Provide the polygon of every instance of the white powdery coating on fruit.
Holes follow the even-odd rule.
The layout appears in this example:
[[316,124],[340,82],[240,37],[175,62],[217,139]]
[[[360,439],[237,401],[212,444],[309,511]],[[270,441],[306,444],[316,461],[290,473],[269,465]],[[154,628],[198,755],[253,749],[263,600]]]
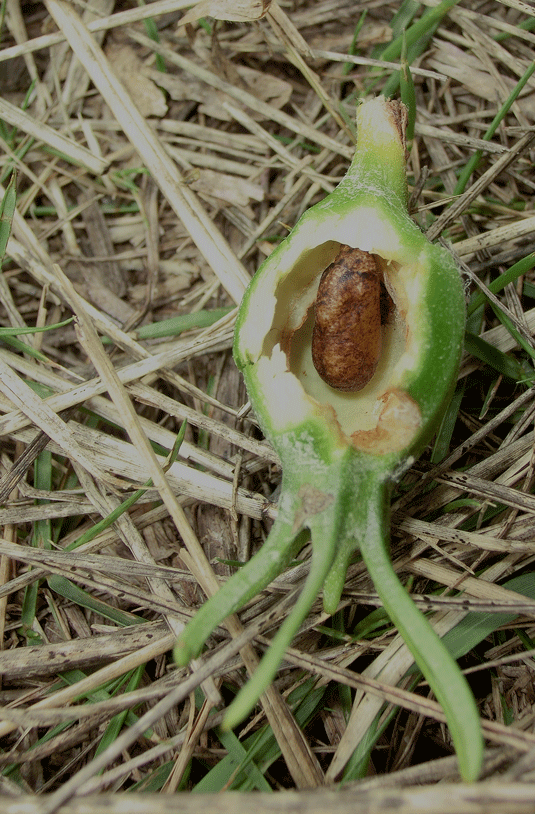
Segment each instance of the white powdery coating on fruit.
[[[329,466],[319,457],[317,439],[304,427],[297,437],[295,433],[283,434],[277,439],[277,446],[282,460],[292,460],[295,469],[297,463],[301,473],[300,480],[304,482],[308,480],[316,482],[323,482],[328,485],[328,479],[331,471]],[[308,479],[306,475],[307,469],[309,474]]]

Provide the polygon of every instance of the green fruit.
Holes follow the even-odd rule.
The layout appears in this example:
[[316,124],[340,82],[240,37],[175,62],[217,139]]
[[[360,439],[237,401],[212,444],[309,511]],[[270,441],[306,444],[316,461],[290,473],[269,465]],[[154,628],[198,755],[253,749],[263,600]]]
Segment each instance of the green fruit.
[[[181,666],[199,653],[211,632],[227,615],[240,609],[286,567],[310,533],[313,551],[309,576],[296,604],[276,634],[259,667],[227,711],[226,726],[235,726],[245,717],[274,676],[286,649],[322,589],[325,609],[334,613],[340,598],[350,557],[359,550],[386,610],[403,637],[447,716],[464,780],[476,780],[481,767],[483,743],[477,708],[468,684],[432,627],[412,602],[392,568],[389,555],[389,505],[391,485],[422,451],[436,430],[456,382],[464,335],[465,313],[463,286],[454,260],[444,248],[430,244],[407,214],[405,107],[380,97],[361,105],[357,112],[357,143],[355,157],[345,177],[333,192],[305,213],[288,236],[263,263],[246,291],[237,319],[234,352],[260,426],[280,456],[283,470],[282,490],[277,520],[263,548],[200,609],[178,640],[173,656]],[[383,326],[381,355],[373,378],[358,392],[335,391],[316,373],[311,352],[315,301],[321,275],[338,254],[342,245],[372,255],[393,304]],[[350,353],[365,352],[368,315],[354,336]],[[340,318],[341,334],[346,322]]]

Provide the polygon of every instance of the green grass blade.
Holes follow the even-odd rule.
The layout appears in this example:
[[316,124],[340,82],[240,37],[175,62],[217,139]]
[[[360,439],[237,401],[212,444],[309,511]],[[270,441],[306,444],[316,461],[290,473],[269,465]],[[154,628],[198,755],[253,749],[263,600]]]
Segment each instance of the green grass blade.
[[461,381],[458,385],[452,398],[444,414],[440,425],[436,435],[431,456],[431,463],[437,464],[447,456],[451,445],[451,441],[465,390],[465,382]]
[[[227,779],[223,786],[214,785],[213,792],[219,791],[234,779],[238,779],[239,772],[245,773],[246,776],[240,784],[240,790],[245,791],[244,780],[246,784],[247,790],[255,790],[267,792],[271,792],[272,788],[253,759],[254,754],[253,750],[249,753],[233,732],[226,731],[220,727],[216,731],[217,736],[223,745],[227,750],[230,762],[227,766]],[[228,771],[232,766],[233,762],[236,768],[230,774]],[[209,784],[205,789],[206,792],[210,792]],[[213,774],[210,779],[214,782],[215,778]],[[223,778],[221,776],[218,778],[219,784]]]
[[[422,54],[443,18],[453,6],[457,4],[460,0],[443,0],[438,5],[427,9],[418,20],[409,27],[405,29],[387,45],[380,54],[380,59],[387,61],[395,61],[399,59],[402,52],[404,39],[406,41],[407,57],[408,64],[412,63],[416,58]],[[381,92],[385,96],[390,98],[396,93],[400,80],[400,72],[394,72],[386,82]]]
[[[149,478],[145,486],[135,491],[106,516],[72,543],[65,547],[64,551],[71,551],[94,539],[99,534],[108,529],[117,519],[131,508],[146,492],[152,485],[152,481]],[[164,472],[172,465],[177,458],[179,453],[180,447],[184,439],[187,426],[187,420],[183,420],[172,449],[164,466]]]
[[[95,757],[106,750],[117,738],[120,732],[127,721],[130,711],[126,709],[112,717],[95,751]],[[132,670],[128,678],[125,690],[126,693],[136,690],[139,686],[145,670],[145,663]]]
[[[25,589],[22,605],[20,633],[25,637],[27,645],[35,645],[41,643],[40,637],[33,629],[36,617],[37,603],[39,592],[40,581],[36,580]],[[36,489],[49,492],[52,488],[52,455],[48,450],[44,450],[36,458],[34,462],[34,485]],[[34,525],[31,540],[31,547],[47,549],[51,548],[51,520],[37,520]],[[39,504],[47,501],[38,500]]]
[[[453,628],[443,637],[442,641],[454,658],[458,659],[470,652],[489,636],[501,627],[512,623],[519,615],[513,612],[485,613],[471,611]],[[535,598],[535,575],[532,571],[513,578],[502,583],[503,587],[534,600]]]
[[129,626],[133,624],[143,624],[146,620],[142,617],[121,610],[112,606],[105,602],[94,597],[90,594],[62,575],[54,574],[47,578],[48,584],[51,590],[78,605],[94,612],[121,626]]
[[[150,17],[143,20],[144,26],[148,37],[158,44],[160,40],[157,26],[153,18]],[[161,72],[166,72],[166,66],[164,58],[160,54],[156,54],[155,62],[157,70]],[[145,0],[138,0],[138,6],[145,6],[146,4]]]
[[[281,755],[280,747],[270,726],[267,725],[257,732],[245,738],[243,743],[245,754],[237,767],[235,761],[237,751],[225,757],[192,789],[192,793],[214,792],[225,790],[251,791],[258,788],[256,774],[249,771],[253,762],[263,776]],[[316,678],[309,678],[289,694],[287,701],[299,726],[303,729],[322,707],[327,690],[325,686],[315,688]],[[221,768],[220,763],[224,764]]]
[[[488,285],[489,291],[496,295],[510,283],[515,281],[522,276],[535,267],[535,253],[531,253],[512,266]],[[470,316],[479,308],[483,306],[487,299],[484,291],[477,291],[473,296],[467,308],[467,315]]]
[[13,172],[2,199],[0,203],[0,262],[4,258],[11,231],[12,221],[16,207],[17,194],[16,191],[16,174]]
[[61,328],[73,322],[74,318],[71,317],[61,322],[50,325],[35,327],[28,326],[24,327],[20,326],[10,327],[0,327],[0,338],[10,337],[15,336],[41,333]]
[[[207,310],[181,315],[142,326],[132,333],[136,340],[144,340],[162,338],[180,335],[183,331],[209,327],[232,311],[235,307],[225,307],[211,310]],[[106,337],[102,337],[103,344],[110,344],[111,340]]]
[[[491,139],[511,107],[518,97],[521,91],[535,70],[535,62],[534,60],[520,79],[515,87],[492,121],[482,138],[487,141]],[[461,194],[464,190],[472,173],[478,165],[484,152],[477,150],[462,170],[459,176],[453,195],[456,196]]]
[[[348,51],[348,55],[355,56],[357,49],[358,38],[366,17],[367,12],[365,9],[361,14],[354,31],[351,43]],[[349,62],[342,65],[342,73],[345,77],[352,71],[354,67],[353,63]]]
[[468,352],[488,365],[492,368],[515,381],[520,382],[525,380],[525,374],[521,366],[518,362],[501,351],[478,336],[467,331],[465,334],[465,347]]
[[406,132],[407,147],[410,153],[413,138],[416,118],[416,98],[414,85],[407,56],[407,50],[405,33],[404,31],[402,40],[403,44],[401,56],[400,89],[401,100],[406,105],[408,113]]

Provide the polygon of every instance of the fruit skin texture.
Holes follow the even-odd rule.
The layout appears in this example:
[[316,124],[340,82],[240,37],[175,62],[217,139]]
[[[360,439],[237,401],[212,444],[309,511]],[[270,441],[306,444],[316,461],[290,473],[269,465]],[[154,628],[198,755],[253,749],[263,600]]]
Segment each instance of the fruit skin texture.
[[[359,550],[385,607],[445,711],[464,780],[476,780],[480,770],[483,744],[477,708],[467,683],[428,621],[416,608],[392,568],[389,553],[389,505],[392,482],[417,458],[434,434],[455,385],[463,343],[465,319],[464,292],[457,267],[447,250],[429,243],[408,215],[405,170],[405,106],[379,97],[363,104],[357,111],[357,144],[355,157],[344,179],[330,195],[303,214],[297,225],[264,262],[245,293],[236,322],[234,357],[243,375],[259,425],[280,456],[284,476],[277,518],[264,547],[199,610],[179,638],[173,655],[180,666],[199,653],[212,630],[272,581],[310,538],[313,545],[309,575],[291,611],[275,635],[259,667],[227,711],[225,722],[230,729],[245,717],[274,676],[286,648],[321,591],[326,612],[333,613],[338,606],[350,557]],[[393,315],[382,329],[380,358],[371,380],[356,392],[339,392],[321,379],[312,362],[313,312],[321,277],[345,245],[373,255],[393,303]]]

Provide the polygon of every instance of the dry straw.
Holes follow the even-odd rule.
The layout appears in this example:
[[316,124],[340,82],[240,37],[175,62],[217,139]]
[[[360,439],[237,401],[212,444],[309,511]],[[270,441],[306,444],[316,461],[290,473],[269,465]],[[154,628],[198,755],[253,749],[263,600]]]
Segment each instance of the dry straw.
[[[484,720],[487,780],[470,790],[458,783],[454,758],[442,757],[450,747],[439,706],[405,680],[412,661],[396,632],[368,609],[378,603],[360,562],[353,564],[335,627],[315,606],[243,738],[224,742],[248,767],[247,783],[233,765],[221,785],[258,788],[256,794],[173,795],[206,776],[210,782],[228,766],[214,732],[229,687],[243,682],[287,614],[308,567],[306,555],[211,640],[209,651],[191,674],[173,670],[168,654],[176,635],[198,604],[226,578],[233,560],[244,559],[263,541],[277,512],[279,461],[244,408],[245,395],[230,356],[236,305],[258,264],[305,209],[335,187],[353,153],[355,99],[387,89],[401,64],[390,26],[410,4],[373,2],[284,5],[210,0],[193,10],[187,27],[180,23],[192,2],[164,0],[116,11],[114,2],[22,4],[7,3],[5,78],[25,70],[22,87],[6,82],[0,102],[2,198],[14,164],[18,173],[18,196],[0,286],[2,328],[50,327],[74,316],[76,321],[49,332],[0,337],[0,486],[3,532],[0,540],[1,730],[4,740],[3,811],[161,811],[192,808],[377,812],[394,801],[400,810],[455,811],[501,811],[533,811],[532,641],[534,596],[521,575],[531,575],[533,555],[533,329],[533,180],[530,174],[534,133],[533,8],[520,0],[448,4],[447,15],[430,25],[425,49],[411,53],[410,31],[434,9],[426,2],[406,21],[417,115],[410,165],[416,219],[432,239],[444,239],[465,266],[467,289],[486,293],[486,310],[474,309],[456,399],[458,409],[433,452],[404,477],[393,506],[392,548],[395,565],[441,634],[454,635],[478,613],[491,625],[485,639],[465,651]],[[330,786],[375,736],[369,766],[381,773],[335,793]],[[138,87],[146,81],[160,112],[140,110],[141,94],[120,77],[120,50],[136,59]],[[247,736],[267,721],[279,763],[256,757]],[[302,693],[314,716],[304,723],[286,700]],[[176,315],[199,319],[162,337],[156,329]],[[121,792],[151,783],[169,760],[158,794]],[[176,458],[170,454],[183,420],[188,426]],[[197,710],[193,693],[201,684],[208,702]],[[54,678],[76,670],[78,681],[67,686]],[[112,266],[120,284],[117,294],[103,270]],[[112,685],[138,670],[138,684]],[[91,206],[101,224],[90,232]]]

